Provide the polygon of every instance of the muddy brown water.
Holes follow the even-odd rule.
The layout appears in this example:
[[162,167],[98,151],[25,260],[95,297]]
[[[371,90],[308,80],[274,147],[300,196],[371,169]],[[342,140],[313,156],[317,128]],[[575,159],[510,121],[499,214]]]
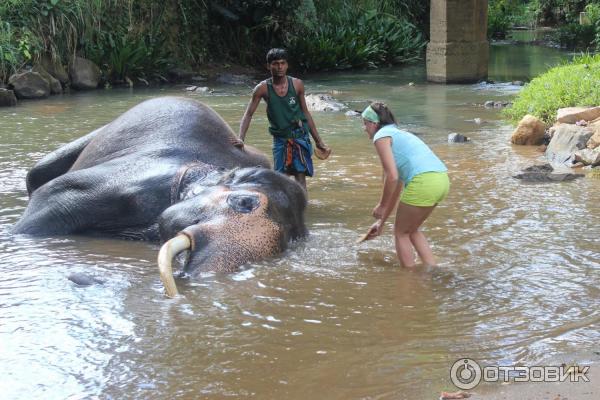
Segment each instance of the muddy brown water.
[[[292,399],[432,399],[442,390],[453,390],[448,371],[455,360],[467,356],[487,364],[533,364],[558,353],[593,350],[600,339],[600,256],[600,180],[587,179],[555,184],[524,184],[510,177],[525,167],[544,161],[534,148],[510,146],[510,130],[497,111],[480,106],[487,100],[510,100],[518,88],[503,84],[445,86],[425,83],[423,65],[408,68],[314,76],[306,79],[307,92],[339,91],[335,97],[360,110],[369,98],[384,100],[395,110],[403,127],[418,133],[449,166],[452,186],[449,198],[436,210],[424,228],[441,263],[437,270],[401,269],[396,262],[389,225],[381,238],[356,246],[355,241],[373,221],[369,214],[380,196],[380,166],[359,120],[340,113],[313,113],[322,136],[335,151],[327,162],[316,161],[316,177],[309,180],[308,239],[292,245],[282,256],[246,266],[241,272],[229,275],[207,274],[195,283],[180,286],[183,297],[171,300],[164,297],[155,262],[159,246],[155,244],[70,236],[37,239],[8,232],[26,206],[25,174],[42,155],[108,122],[145,98],[169,94],[192,96],[180,88],[100,91],[55,97],[0,111],[0,392],[5,399],[214,399],[227,398]],[[195,95],[218,111],[236,131],[249,96],[250,88],[219,86],[213,95]],[[270,153],[264,109],[261,105],[249,130],[249,142]],[[103,284],[78,288],[66,276],[79,271],[104,280]],[[447,144],[446,137],[452,131],[472,137],[470,144]],[[528,59],[513,67],[518,80]],[[505,76],[506,61],[490,73]],[[563,55],[556,53],[544,62],[557,62]]]

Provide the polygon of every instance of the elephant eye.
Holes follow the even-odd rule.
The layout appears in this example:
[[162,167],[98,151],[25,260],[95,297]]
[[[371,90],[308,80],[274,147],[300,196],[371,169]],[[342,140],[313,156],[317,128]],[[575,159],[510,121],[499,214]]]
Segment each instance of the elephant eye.
[[249,213],[257,208],[260,204],[260,200],[258,195],[243,194],[232,194],[228,196],[227,201],[228,205],[234,210],[241,213]]

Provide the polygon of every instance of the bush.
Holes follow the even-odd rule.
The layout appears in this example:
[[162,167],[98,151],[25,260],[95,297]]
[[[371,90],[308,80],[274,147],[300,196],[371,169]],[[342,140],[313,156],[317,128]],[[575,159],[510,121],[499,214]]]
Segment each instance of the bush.
[[23,58],[18,48],[18,45],[11,26],[8,22],[2,21],[0,23],[0,83],[8,80],[8,77],[16,71],[19,65],[23,64],[24,62]]
[[488,5],[488,38],[505,38],[509,30],[514,26],[535,26],[536,15],[535,7],[527,1],[517,0],[489,0]]
[[[300,55],[305,50],[308,54],[306,67],[311,69],[381,65],[408,61],[417,58],[424,43],[417,28],[408,21],[418,21],[425,25],[429,3],[418,0],[186,0],[170,1],[148,0],[0,0],[0,83],[6,81],[9,75],[25,65],[47,55],[66,65],[72,56],[77,55],[91,60],[100,66],[105,77],[113,83],[139,77],[149,78],[161,74],[170,65],[194,67],[209,62],[262,65],[268,48],[293,44],[291,50]],[[311,44],[307,37],[316,41]],[[368,11],[368,17],[361,14]]]
[[511,26],[509,16],[505,9],[502,5],[489,3],[488,8],[488,19],[487,34],[488,38],[497,38],[501,39],[505,38],[507,33]]
[[323,70],[359,68],[373,68],[379,66],[405,63],[420,59],[425,42],[415,26],[409,22],[389,14],[380,13],[373,9],[366,10],[356,7],[333,8],[321,14],[320,20],[313,28],[299,34],[290,40],[288,48],[295,54],[301,54],[302,58],[297,60],[301,69],[308,70]]
[[571,62],[553,68],[531,81],[518,95],[512,106],[503,111],[504,115],[516,123],[527,114],[534,115],[548,124],[554,123],[556,112],[559,108],[580,106],[596,106],[600,105],[600,64],[600,55],[583,55],[574,58]]
[[579,49],[586,50],[592,47],[592,44],[596,37],[596,29],[595,25],[581,25],[578,23],[569,23],[558,28],[554,35],[554,40],[560,44],[560,46],[570,49]]

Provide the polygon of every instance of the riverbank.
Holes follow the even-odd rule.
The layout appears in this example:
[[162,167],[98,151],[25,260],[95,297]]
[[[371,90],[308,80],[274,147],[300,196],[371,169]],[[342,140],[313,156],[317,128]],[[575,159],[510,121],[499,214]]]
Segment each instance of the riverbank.
[[216,81],[220,76],[227,75],[243,75],[255,78],[268,75],[266,68],[262,69],[255,66],[251,66],[223,63],[216,64],[210,63],[197,68],[196,73],[201,76],[205,77],[209,81]]

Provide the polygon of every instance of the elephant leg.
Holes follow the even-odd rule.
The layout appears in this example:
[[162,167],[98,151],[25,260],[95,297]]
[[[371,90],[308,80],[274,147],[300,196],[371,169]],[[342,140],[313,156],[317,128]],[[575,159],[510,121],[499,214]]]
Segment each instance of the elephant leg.
[[100,128],[58,149],[42,158],[28,173],[26,179],[27,190],[30,197],[34,191],[48,182],[66,173],[77,159],[83,150],[90,142],[101,128]]

